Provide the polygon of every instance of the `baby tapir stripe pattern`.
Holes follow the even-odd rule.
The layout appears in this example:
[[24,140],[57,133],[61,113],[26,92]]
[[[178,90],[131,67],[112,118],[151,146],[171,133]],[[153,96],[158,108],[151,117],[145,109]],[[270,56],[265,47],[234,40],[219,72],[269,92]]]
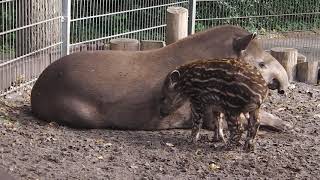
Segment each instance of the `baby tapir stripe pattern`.
[[[181,75],[180,80],[177,84],[177,90],[185,93],[191,96],[200,96],[203,98],[204,102],[212,98],[216,98],[218,103],[229,109],[241,109],[249,103],[249,101],[254,104],[261,104],[268,91],[267,85],[261,74],[259,72],[255,67],[241,60],[235,59],[223,59],[221,60],[201,60],[182,66],[177,69]],[[250,108],[246,111],[249,112]]]
[[229,142],[233,143],[240,140],[242,131],[239,121],[239,117],[241,113],[249,113],[249,118],[248,135],[245,147],[247,149],[253,149],[253,142],[259,125],[258,118],[258,112],[261,105],[267,96],[268,92],[267,84],[256,67],[240,59],[226,58],[228,59],[220,59],[198,60],[184,65],[171,72],[167,77],[164,83],[163,90],[163,96],[161,104],[161,114],[167,114],[177,109],[185,100],[189,99],[191,103],[192,117],[194,125],[192,133],[192,137],[196,142],[202,123],[202,119],[206,109],[210,107],[215,112],[224,113],[227,121],[231,136]]

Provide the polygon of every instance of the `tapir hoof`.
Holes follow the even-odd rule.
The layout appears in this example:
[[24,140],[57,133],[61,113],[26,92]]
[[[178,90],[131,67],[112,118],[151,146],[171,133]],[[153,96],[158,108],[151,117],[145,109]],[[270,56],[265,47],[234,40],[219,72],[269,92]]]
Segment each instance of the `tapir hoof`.
[[250,141],[246,141],[246,142],[243,148],[245,152],[249,152],[247,153],[252,152],[256,149],[255,148],[254,142]]
[[213,139],[212,137],[212,142],[223,142],[225,145],[227,142],[225,138],[225,137],[220,135],[214,134]]
[[192,130],[189,142],[195,144],[197,143],[200,138],[200,134],[198,130]]

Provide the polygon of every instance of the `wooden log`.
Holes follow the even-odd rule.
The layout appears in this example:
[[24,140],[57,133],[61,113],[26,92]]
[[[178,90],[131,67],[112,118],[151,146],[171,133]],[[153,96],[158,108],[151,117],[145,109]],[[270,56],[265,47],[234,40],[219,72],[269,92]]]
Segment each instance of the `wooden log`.
[[112,39],[110,42],[110,49],[112,50],[116,50],[133,51],[139,51],[140,49],[140,44],[138,40],[134,39],[122,38],[118,38],[120,39]]
[[271,51],[270,50],[272,56],[279,61],[286,71],[287,72],[289,81],[294,81],[296,78],[296,68],[298,52],[297,49],[292,48],[276,47],[277,48],[272,48]]
[[78,44],[80,45],[75,45],[70,47],[70,55],[72,53],[84,51],[87,51],[87,44]]
[[186,8],[180,7],[169,7],[167,10],[167,16],[166,20],[167,24],[166,31],[166,44],[168,45],[177,41],[183,38],[188,36],[188,11]]
[[297,64],[297,80],[301,82],[304,82],[310,84],[317,84],[318,78],[318,61],[312,61],[308,62],[305,62]]
[[86,44],[87,48],[88,51],[93,51],[97,50],[97,44],[95,43],[88,43]]
[[161,48],[165,46],[165,42],[164,41],[160,41],[146,40],[142,40],[141,43],[141,51],[156,49]]
[[97,44],[97,50],[104,50],[104,48],[105,44],[103,42],[99,41],[95,43]]
[[302,54],[298,53],[297,60],[297,64],[305,62],[307,62],[307,60],[306,56],[305,56]]
[[102,50],[110,50],[110,44],[109,43],[105,43]]

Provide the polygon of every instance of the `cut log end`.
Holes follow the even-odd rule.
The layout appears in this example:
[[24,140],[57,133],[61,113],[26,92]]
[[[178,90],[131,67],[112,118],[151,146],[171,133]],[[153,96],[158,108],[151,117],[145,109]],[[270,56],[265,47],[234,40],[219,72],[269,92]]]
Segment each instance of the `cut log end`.
[[188,36],[188,11],[186,8],[180,7],[169,7],[167,10],[167,14],[166,21],[167,25],[166,30],[166,43],[167,45],[175,42],[178,41],[178,40]]
[[112,39],[110,42],[110,50],[115,50],[132,51],[139,51],[140,49],[140,44],[138,40],[136,39],[120,38],[118,39]]
[[165,46],[165,42],[164,41],[160,41],[146,40],[142,40],[141,43],[141,51],[151,50],[153,49],[157,49],[161,48]]
[[174,14],[181,14],[188,13],[188,10],[187,9],[182,7],[178,7],[172,6],[173,7],[168,7],[167,10],[169,13]]
[[274,48],[272,48],[270,52],[273,57],[278,60],[281,65],[283,66],[286,71],[288,75],[289,81],[294,81],[296,78],[296,66],[298,59],[298,53],[297,49],[292,48],[276,47]]
[[297,64],[297,80],[301,82],[304,82],[310,84],[317,84],[318,80],[319,66],[317,61],[312,61],[314,62],[305,62]]
[[297,60],[298,65],[300,63],[307,62],[307,60],[306,56],[305,56],[302,54],[298,53]]

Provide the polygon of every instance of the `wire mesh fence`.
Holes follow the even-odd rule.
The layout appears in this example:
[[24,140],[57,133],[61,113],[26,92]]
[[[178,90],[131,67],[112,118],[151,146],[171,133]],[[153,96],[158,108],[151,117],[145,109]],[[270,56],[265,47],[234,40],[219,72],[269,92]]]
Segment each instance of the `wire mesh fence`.
[[11,92],[18,88],[29,84],[35,81],[44,68],[52,62],[60,57],[61,39],[60,29],[61,21],[61,2],[58,0],[5,0],[0,2],[0,82],[0,95]]
[[[165,28],[166,24],[165,20],[166,16],[166,9],[170,6],[181,6],[185,7],[189,4],[187,0],[133,0],[129,1],[117,0],[72,0],[71,9],[72,14],[71,23],[71,46],[70,50],[73,52],[83,50],[83,48],[91,50],[104,48],[104,44],[107,44],[112,38],[133,38],[141,40],[164,40],[165,36]],[[83,46],[84,43],[87,46]]]
[[[1,0],[0,5],[0,96],[4,95],[10,92],[29,84],[33,83],[40,74],[49,64],[58,59],[65,54],[63,48],[67,47],[70,48],[71,53],[77,51],[103,49],[110,39],[123,37],[134,38],[141,40],[163,40],[165,37],[165,20],[167,6],[188,6],[188,0],[134,0],[130,1],[116,0]],[[69,31],[63,29],[63,23],[70,18]],[[67,9],[67,3],[71,3],[71,9]],[[71,17],[63,17],[68,13]]]
[[320,0],[234,0],[198,0],[197,5],[197,10],[195,28],[197,32],[218,25],[229,24],[238,25],[252,32],[257,32],[265,49],[269,49],[276,46],[290,47],[297,48],[299,52],[307,56],[309,61],[320,60],[320,39],[319,35],[320,31]]
[[[105,49],[109,41],[114,38],[134,38],[140,40],[165,40],[166,10],[169,6],[179,6],[188,7],[188,0],[132,0],[128,1],[122,0],[0,0],[0,96],[32,83],[47,66],[64,55],[66,51],[73,52],[87,50]],[[239,25],[251,31],[258,32],[263,44],[266,49],[276,46],[295,47],[310,60],[319,60],[320,50],[320,0],[197,0],[196,5],[196,17],[195,30],[200,31],[215,26],[225,24]]]

